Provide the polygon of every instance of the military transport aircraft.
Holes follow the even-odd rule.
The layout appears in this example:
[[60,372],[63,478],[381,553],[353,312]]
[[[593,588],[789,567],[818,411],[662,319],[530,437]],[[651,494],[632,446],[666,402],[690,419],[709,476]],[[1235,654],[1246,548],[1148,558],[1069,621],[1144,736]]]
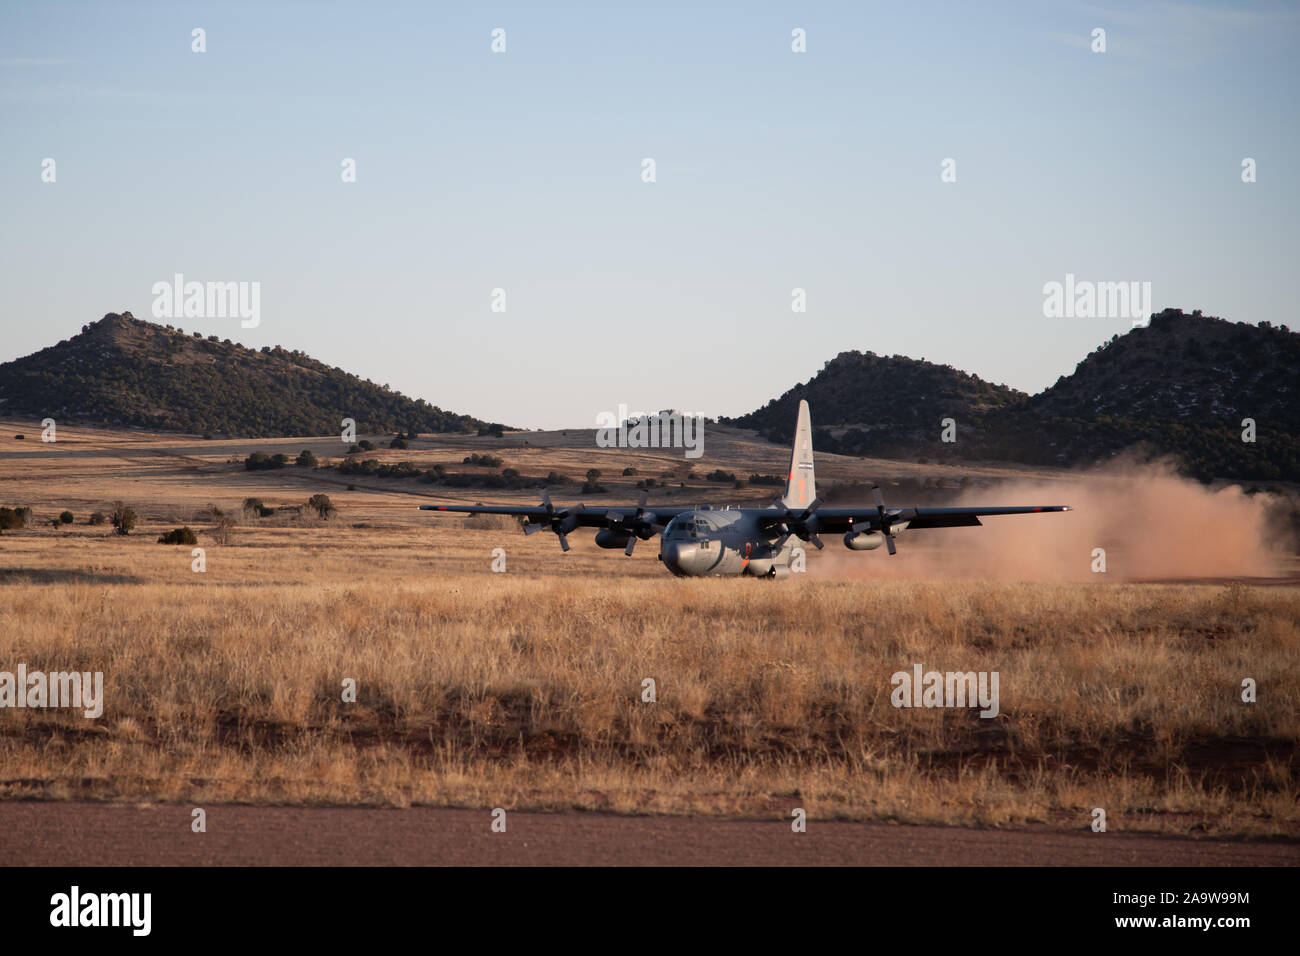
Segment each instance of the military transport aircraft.
[[623,548],[630,557],[637,542],[661,534],[659,559],[677,576],[749,575],[784,579],[789,573],[797,538],[822,549],[821,533],[842,533],[846,548],[861,551],[873,550],[884,544],[891,555],[896,553],[895,537],[904,529],[912,530],[981,525],[980,517],[1070,510],[1069,506],[957,507],[886,508],[879,487],[873,488],[874,505],[828,508],[816,498],[809,406],[801,400],[785,493],[773,506],[764,508],[647,507],[645,492],[636,506],[591,507],[579,504],[557,509],[544,491],[540,507],[425,505],[420,509],[444,512],[516,516],[525,520],[525,534],[548,529],[556,534],[563,551],[570,550],[567,534],[582,526],[599,528],[594,540],[600,548]]

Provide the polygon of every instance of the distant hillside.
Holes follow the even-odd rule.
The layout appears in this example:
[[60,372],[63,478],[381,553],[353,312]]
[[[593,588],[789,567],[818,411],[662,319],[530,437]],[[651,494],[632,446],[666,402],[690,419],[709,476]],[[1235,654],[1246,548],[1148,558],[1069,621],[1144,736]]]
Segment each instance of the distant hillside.
[[1076,366],[1075,372],[1032,398],[1028,406],[1037,414],[1048,416],[1106,415],[1135,419],[1158,419],[1203,424],[1212,419],[1235,419],[1234,426],[1244,417],[1300,425],[1300,335],[1267,323],[1255,326],[1170,309],[1153,316],[1150,324],[1106,341]]
[[992,410],[1022,404],[1028,396],[1004,385],[995,385],[955,368],[900,356],[885,357],[868,352],[847,351],[835,357],[810,381],[800,384],[750,414],[726,421],[735,426],[758,429],[773,441],[784,442],[791,440],[799,400],[806,399],[813,411],[817,448],[851,451],[869,445],[877,456],[920,446],[939,437],[940,421],[947,416],[968,424]]
[[280,437],[337,433],[344,417],[354,418],[359,432],[466,432],[488,424],[472,417],[454,414],[316,361],[300,352],[268,347],[260,351],[136,319],[129,312],[108,314],[72,338],[0,366],[0,416],[52,417],[62,424],[97,424],[246,437]]
[[[1265,322],[1256,326],[1170,309],[1153,316],[1149,325],[1114,337],[1089,354],[1071,373],[1021,406],[989,422],[1004,450],[1020,461],[1073,464],[1103,459],[1132,446],[1178,458],[1186,471],[1201,478],[1300,480],[1300,334]],[[1243,419],[1255,420],[1256,442],[1242,442]]]
[[[903,358],[848,352],[834,358],[817,376],[733,423],[758,429],[774,441],[788,441],[799,398],[809,399],[817,432],[815,444],[827,451],[876,456],[925,456],[943,460],[997,460],[1070,466],[1100,462],[1126,450],[1174,457],[1185,471],[1200,478],[1300,481],[1300,334],[1266,323],[1254,326],[1169,309],[1153,316],[1149,325],[1112,338],[1082,360],[1073,373],[1032,398],[950,368]],[[948,416],[958,422],[957,443],[941,443],[939,421]],[[1242,442],[1242,419],[1255,420],[1256,442]]]

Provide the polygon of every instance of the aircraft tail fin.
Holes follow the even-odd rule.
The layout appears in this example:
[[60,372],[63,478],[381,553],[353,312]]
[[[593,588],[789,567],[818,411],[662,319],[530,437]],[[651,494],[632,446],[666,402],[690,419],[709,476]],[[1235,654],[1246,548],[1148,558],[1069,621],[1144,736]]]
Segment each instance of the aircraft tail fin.
[[809,408],[806,400],[800,400],[791,461],[782,503],[787,508],[793,510],[802,510],[811,504],[816,498],[812,437]]

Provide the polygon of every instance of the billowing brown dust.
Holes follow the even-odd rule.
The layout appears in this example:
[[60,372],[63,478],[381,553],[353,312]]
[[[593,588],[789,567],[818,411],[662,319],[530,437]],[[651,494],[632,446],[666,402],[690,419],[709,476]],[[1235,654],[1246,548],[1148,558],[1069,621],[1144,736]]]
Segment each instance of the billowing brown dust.
[[[812,577],[930,578],[980,578],[996,580],[1135,580],[1272,577],[1286,573],[1287,555],[1274,541],[1269,510],[1275,500],[1266,494],[1247,495],[1237,486],[1213,490],[1162,465],[1125,465],[1077,478],[1010,481],[993,488],[961,492],[952,505],[1070,505],[1071,512],[983,518],[984,527],[905,531],[897,538],[898,554],[891,557],[882,549],[860,554],[845,549],[839,536],[827,536],[825,550],[810,556],[807,570]],[[909,501],[885,501],[888,506],[909,506]]]

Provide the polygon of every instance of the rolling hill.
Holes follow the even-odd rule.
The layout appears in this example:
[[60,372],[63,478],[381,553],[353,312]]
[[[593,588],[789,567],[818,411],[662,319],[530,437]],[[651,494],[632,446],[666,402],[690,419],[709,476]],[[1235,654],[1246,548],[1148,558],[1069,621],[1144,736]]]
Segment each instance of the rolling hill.
[[60,423],[128,426],[202,434],[260,438],[332,434],[339,431],[342,418],[354,418],[359,432],[467,432],[488,426],[484,421],[443,410],[312,359],[301,352],[269,347],[260,350],[135,319],[129,312],[108,314],[70,339],[0,366],[0,416],[52,417]]
[[[798,399],[807,398],[814,409],[819,448],[850,454],[905,457],[928,456],[942,461],[995,459],[1029,464],[1075,466],[1101,462],[1123,452],[1172,457],[1185,472],[1205,480],[1217,478],[1300,481],[1300,334],[1266,322],[1255,326],[1169,309],[1153,316],[1149,324],[1103,343],[1051,387],[1031,397],[953,369],[905,358],[848,352],[836,357],[817,376],[731,423],[758,429],[774,441],[786,442]],[[941,442],[939,422],[946,416],[957,420],[957,443]],[[1244,418],[1255,422],[1255,442],[1242,441]]]
[[734,426],[757,429],[772,441],[786,444],[791,438],[799,400],[807,400],[814,411],[818,447],[855,453],[869,445],[876,456],[923,446],[939,435],[939,421],[949,416],[964,424],[981,419],[993,410],[1018,406],[1029,396],[1003,385],[995,385],[955,368],[901,356],[884,357],[868,352],[847,351],[830,360],[814,378],[793,388],[754,412],[726,421]]
[[[992,439],[1008,457],[1029,463],[1079,464],[1104,459],[1127,449],[1172,456],[1186,472],[1202,479],[1300,480],[1300,334],[1266,322],[1256,326],[1170,309],[1153,316],[1149,325],[1112,338],[1088,355],[1073,372],[1016,409],[1009,409],[990,420]],[[1254,423],[1254,442],[1242,441],[1247,419]]]
[[[1069,466],[1096,464],[1122,453],[1173,457],[1183,471],[1203,479],[1300,481],[1300,335],[1267,322],[1254,326],[1167,308],[1142,327],[1103,343],[1051,387],[1033,396],[945,365],[869,352],[844,352],[827,362],[819,373],[749,414],[723,422],[757,430],[776,443],[788,443],[798,401],[807,398],[814,410],[819,449],[846,454]],[[290,437],[336,433],[343,417],[354,418],[360,432],[471,432],[493,426],[470,416],[451,413],[280,347],[256,349],[135,319],[130,313],[108,314],[70,339],[0,366],[0,417],[54,417],[59,423],[134,427],[236,437]],[[957,422],[957,442],[942,442],[940,422],[947,417]],[[1255,442],[1242,441],[1244,418],[1254,420]]]

